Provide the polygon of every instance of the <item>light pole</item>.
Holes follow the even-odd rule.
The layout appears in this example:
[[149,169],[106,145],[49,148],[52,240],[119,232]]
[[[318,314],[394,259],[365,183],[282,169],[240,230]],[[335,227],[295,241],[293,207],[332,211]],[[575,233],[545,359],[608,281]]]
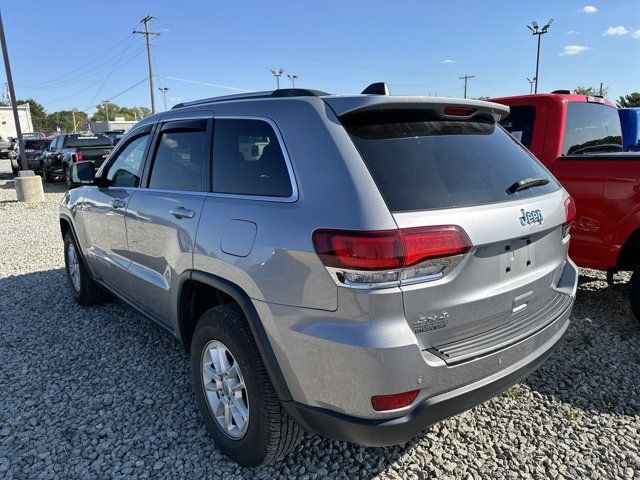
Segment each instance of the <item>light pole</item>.
[[161,91],[163,95],[164,111],[167,111],[166,94],[169,89],[166,87],[159,87],[159,91]]
[[528,78],[526,78],[530,85],[530,94],[534,93],[533,92],[533,86],[535,82],[535,76],[533,80],[526,77]]
[[271,73],[273,74],[276,79],[276,83],[277,87],[276,89],[278,89],[280,88],[279,84],[279,80],[280,76],[284,73],[284,69],[282,68],[278,68],[280,69],[270,69]]
[[294,74],[295,75],[292,75],[288,74],[287,76],[290,80],[292,84],[292,88],[296,89],[295,88],[295,82],[298,78],[298,76]]
[[545,26],[540,29],[537,22],[533,21],[531,25],[526,25],[531,31],[533,35],[538,37],[537,44],[536,70],[534,79],[535,83],[535,89],[534,93],[538,92],[539,67],[541,40],[541,36],[547,33],[550,27],[553,22],[553,19],[550,19]]
[[108,100],[103,100],[102,102],[105,109],[105,113],[107,125],[107,131],[109,128],[109,119]]

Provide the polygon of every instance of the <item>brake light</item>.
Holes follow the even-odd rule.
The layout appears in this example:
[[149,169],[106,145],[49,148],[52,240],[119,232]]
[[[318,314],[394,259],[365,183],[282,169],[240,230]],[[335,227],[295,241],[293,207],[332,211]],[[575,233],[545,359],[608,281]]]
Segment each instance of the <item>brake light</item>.
[[445,107],[443,111],[445,115],[454,116],[469,116],[476,112],[478,110],[473,108],[455,107]]
[[376,283],[383,283],[387,286],[393,286],[403,280],[428,277],[433,280],[443,276],[447,267],[449,270],[459,262],[445,262],[438,260],[447,257],[461,256],[470,250],[471,242],[462,228],[450,225],[378,231],[353,231],[326,229],[316,230],[313,234],[313,241],[316,252],[324,264],[340,283],[350,286],[361,286],[374,287]]
[[83,156],[82,151],[77,151],[75,155],[76,161],[77,162],[82,162],[83,160]]
[[570,226],[574,221],[576,217],[577,212],[575,202],[570,195],[564,202],[565,214],[565,222],[563,226],[563,237],[565,237],[569,234]]
[[388,395],[380,395],[371,397],[372,408],[377,411],[393,410],[405,407],[411,404],[417,397],[419,390],[413,390],[411,391]]

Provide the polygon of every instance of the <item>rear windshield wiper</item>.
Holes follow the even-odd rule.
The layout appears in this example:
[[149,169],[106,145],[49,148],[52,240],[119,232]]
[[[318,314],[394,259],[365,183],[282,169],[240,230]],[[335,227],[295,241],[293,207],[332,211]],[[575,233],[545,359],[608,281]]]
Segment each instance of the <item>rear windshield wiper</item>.
[[537,186],[542,186],[548,184],[550,180],[543,178],[526,178],[518,181],[513,184],[506,189],[506,194],[512,194],[522,190]]

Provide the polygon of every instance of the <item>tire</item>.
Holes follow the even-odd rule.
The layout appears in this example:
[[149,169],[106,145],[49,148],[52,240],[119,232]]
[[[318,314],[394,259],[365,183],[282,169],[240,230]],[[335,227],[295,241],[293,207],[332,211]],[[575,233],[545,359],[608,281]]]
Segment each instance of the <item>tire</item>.
[[[228,304],[213,308],[204,313],[197,323],[191,345],[191,359],[192,377],[197,403],[208,431],[219,448],[231,459],[244,466],[251,467],[269,464],[280,460],[294,449],[302,437],[302,430],[284,411],[272,385],[245,317],[237,305]],[[226,432],[213,414],[207,394],[212,398],[224,397],[225,391],[234,402],[239,399],[244,407],[248,404],[246,422],[243,433],[240,422],[233,420],[233,430]],[[230,392],[228,388],[232,384],[233,374],[219,378],[219,393],[215,392],[213,377],[203,373],[205,363],[209,372],[216,372],[212,352],[219,352],[220,345],[226,349],[230,355],[225,355],[229,372],[237,368],[245,388]],[[212,387],[205,391],[205,382]]]
[[54,178],[53,176],[47,167],[43,164],[42,167],[42,172],[43,178],[45,183],[52,183],[54,182]]
[[640,265],[635,267],[635,268],[632,274],[629,286],[629,300],[631,309],[633,313],[637,320],[640,320]]
[[19,172],[19,169],[17,169],[13,168],[13,165],[12,168],[12,172],[14,176],[18,176]]
[[[82,305],[87,306],[99,303],[107,298],[107,294],[91,277],[86,267],[84,260],[70,229],[64,236],[64,250],[65,268],[68,282],[75,300]],[[75,261],[72,259],[75,255]],[[73,251],[73,255],[69,252]]]
[[70,169],[66,164],[63,167],[63,178],[68,188],[72,187],[71,186]]

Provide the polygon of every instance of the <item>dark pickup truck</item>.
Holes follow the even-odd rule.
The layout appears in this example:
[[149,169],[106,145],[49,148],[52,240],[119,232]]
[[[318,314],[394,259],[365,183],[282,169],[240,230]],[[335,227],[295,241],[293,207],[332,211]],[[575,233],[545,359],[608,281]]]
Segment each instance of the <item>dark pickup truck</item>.
[[113,145],[111,140],[108,136],[100,134],[62,134],[53,139],[49,147],[42,157],[42,171],[45,182],[52,182],[58,178],[62,178],[69,183],[68,173],[70,164],[85,161],[90,161],[94,163],[94,167],[98,169],[109,155],[113,149]]

